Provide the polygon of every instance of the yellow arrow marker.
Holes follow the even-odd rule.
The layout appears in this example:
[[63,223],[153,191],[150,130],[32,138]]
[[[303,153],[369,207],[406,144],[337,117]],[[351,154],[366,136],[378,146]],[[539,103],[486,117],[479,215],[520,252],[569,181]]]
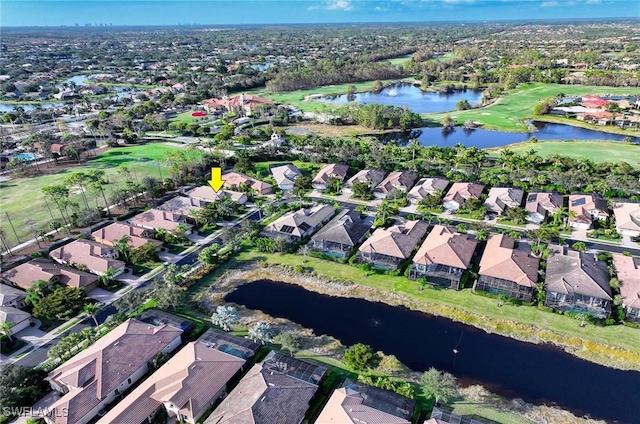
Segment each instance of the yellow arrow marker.
[[225,181],[223,179],[222,181],[221,172],[221,168],[217,167],[219,168],[213,168],[211,169],[212,175],[211,180],[207,181],[216,193],[221,189]]

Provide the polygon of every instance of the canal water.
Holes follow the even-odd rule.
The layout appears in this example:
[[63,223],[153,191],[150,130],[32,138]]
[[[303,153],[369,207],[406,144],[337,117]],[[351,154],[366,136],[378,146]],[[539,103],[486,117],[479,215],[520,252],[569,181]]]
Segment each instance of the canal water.
[[345,345],[363,343],[371,345],[374,350],[392,354],[413,370],[421,372],[433,367],[453,373],[463,385],[479,384],[500,395],[512,398],[519,397],[531,403],[553,405],[572,411],[577,415],[585,415],[615,423],[640,424],[640,372],[616,370],[581,360],[554,347],[521,342],[486,332],[464,324],[399,307],[353,298],[333,297],[312,292],[296,285],[266,280],[260,280],[240,287],[226,296],[225,301],[243,305],[251,309],[260,310],[272,316],[285,318],[313,330],[317,335],[325,334],[335,337]]
[[325,96],[314,98],[315,101],[333,104],[347,104],[352,101],[358,103],[364,103],[369,104],[374,103],[401,107],[405,106],[413,112],[418,113],[428,113],[452,111],[456,109],[457,102],[461,100],[466,100],[472,105],[480,103],[482,95],[482,91],[469,89],[464,91],[455,91],[447,94],[434,92],[428,92],[422,91],[419,87],[406,83],[393,83],[379,92],[365,92],[352,95],[347,94],[331,96]]

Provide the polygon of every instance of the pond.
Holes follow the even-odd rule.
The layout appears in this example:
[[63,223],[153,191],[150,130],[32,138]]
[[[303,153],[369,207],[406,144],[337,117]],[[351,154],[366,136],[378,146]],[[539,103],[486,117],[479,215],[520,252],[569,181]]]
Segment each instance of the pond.
[[373,103],[402,107],[407,106],[412,112],[419,113],[428,113],[452,111],[456,109],[456,103],[461,100],[466,100],[472,105],[481,102],[482,91],[478,90],[455,91],[447,94],[422,91],[419,87],[406,83],[393,83],[379,92],[367,92],[350,95],[346,94],[333,96],[327,96],[315,97],[314,100],[321,102],[335,104],[347,104],[351,101],[370,104]]
[[[0,113],[12,111],[17,107],[21,107],[27,112],[31,111],[37,108],[35,104],[17,103],[0,103]],[[43,102],[39,104],[42,109],[46,109],[63,107],[64,103]]]
[[250,67],[256,70],[260,71],[264,71],[271,67],[273,65],[272,62],[265,62],[263,63],[259,63],[251,64]]
[[[598,131],[567,125],[535,121],[532,123],[538,131],[527,133],[515,133],[485,130],[483,129],[467,130],[461,127],[457,127],[452,131],[445,131],[440,127],[429,127],[417,129],[409,133],[399,133],[387,134],[379,138],[384,142],[396,141],[400,145],[406,144],[410,138],[417,138],[423,146],[453,146],[458,143],[468,146],[474,146],[482,148],[498,147],[528,141],[531,137],[535,137],[539,140],[598,140],[623,141],[626,136]],[[636,143],[640,143],[640,137],[631,137]]]
[[288,319],[314,331],[318,335],[325,334],[335,337],[345,345],[364,343],[372,346],[374,350],[392,354],[413,370],[421,372],[433,367],[455,374],[463,385],[479,384],[496,393],[511,398],[518,397],[535,404],[553,404],[579,415],[588,414],[594,418],[620,423],[637,423],[640,416],[640,372],[616,370],[581,360],[551,346],[530,344],[493,334],[447,319],[384,304],[359,299],[333,297],[312,292],[296,285],[266,280],[262,280],[241,286],[225,297],[225,301],[237,303],[273,316]]

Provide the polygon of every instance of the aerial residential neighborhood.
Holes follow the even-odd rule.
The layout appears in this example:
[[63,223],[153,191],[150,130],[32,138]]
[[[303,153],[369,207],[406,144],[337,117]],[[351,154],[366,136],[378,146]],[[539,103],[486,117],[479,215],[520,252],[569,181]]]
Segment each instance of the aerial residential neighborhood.
[[0,424],[226,424],[550,424],[638,423],[640,410],[640,61],[638,14],[624,2],[594,1],[558,2],[458,1],[385,2],[327,1],[283,2],[36,2],[28,0],[2,3],[0,63]]

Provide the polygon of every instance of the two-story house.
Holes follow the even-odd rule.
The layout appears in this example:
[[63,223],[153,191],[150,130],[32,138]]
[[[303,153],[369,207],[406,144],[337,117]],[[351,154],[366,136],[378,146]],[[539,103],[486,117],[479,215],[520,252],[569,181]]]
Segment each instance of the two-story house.
[[466,200],[473,199],[479,199],[484,189],[484,186],[480,184],[468,182],[459,182],[453,184],[443,199],[443,205],[445,209],[453,211],[459,209]]
[[525,209],[527,212],[526,220],[535,224],[540,224],[546,220],[548,216],[557,213],[563,205],[563,196],[557,193],[549,192],[531,192],[526,199]]
[[569,210],[570,214],[568,222],[570,226],[580,229],[592,229],[594,220],[606,220],[609,216],[608,206],[606,200],[599,195],[574,194],[569,196]]
[[395,192],[400,192],[407,193],[411,188],[419,176],[415,171],[395,171],[390,173],[387,177],[374,188],[373,194],[375,198],[383,199]]
[[72,265],[83,265],[92,273],[99,275],[106,273],[111,268],[114,272],[114,277],[125,271],[125,263],[119,260],[119,252],[115,247],[104,245],[90,240],[79,239],[58,248],[50,252],[50,256],[57,262]]

